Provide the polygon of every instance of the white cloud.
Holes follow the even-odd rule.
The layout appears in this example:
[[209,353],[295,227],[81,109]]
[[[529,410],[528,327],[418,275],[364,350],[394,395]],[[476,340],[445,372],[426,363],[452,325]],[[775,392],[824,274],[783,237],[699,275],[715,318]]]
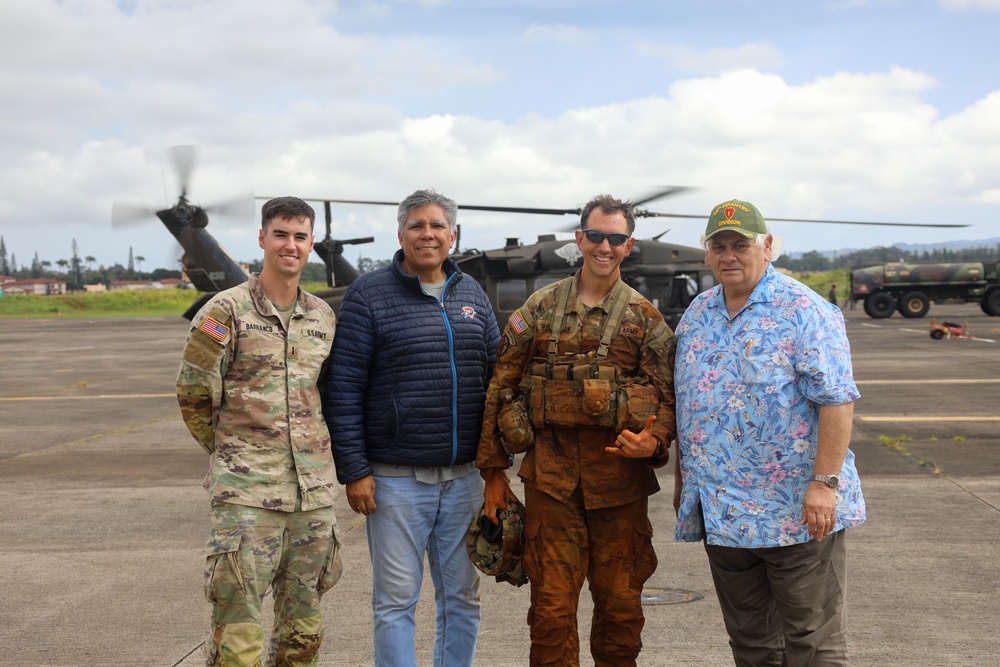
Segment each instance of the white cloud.
[[704,74],[713,74],[740,69],[756,69],[769,70],[779,67],[782,63],[782,56],[779,49],[774,45],[766,42],[744,44],[729,48],[697,49],[675,44],[665,44],[642,41],[633,45],[637,52],[654,57],[665,62],[668,66],[687,73]]
[[[957,112],[945,114],[926,100],[938,82],[927,74],[903,67],[862,73],[845,71],[795,84],[774,73],[784,55],[772,41],[702,51],[646,40],[635,49],[696,75],[639,89],[615,79],[617,62],[579,59],[578,67],[597,81],[613,81],[606,104],[578,104],[549,114],[532,113],[532,95],[544,95],[506,74],[505,62],[491,54],[454,45],[454,40],[403,32],[386,36],[337,30],[335,6],[312,1],[137,3],[127,12],[111,1],[38,2],[0,7],[0,57],[12,65],[0,72],[0,94],[6,102],[0,124],[0,233],[23,264],[37,249],[44,260],[67,256],[71,237],[102,262],[125,261],[129,245],[148,259],[147,267],[172,265],[173,241],[153,218],[145,229],[110,233],[111,202],[119,197],[163,206],[177,197],[177,182],[166,150],[173,144],[196,143],[201,149],[190,189],[195,202],[210,203],[248,189],[263,194],[395,201],[417,188],[434,187],[466,204],[575,207],[601,191],[632,198],[660,185],[696,185],[696,191],[650,205],[653,210],[700,214],[729,195],[752,200],[771,217],[859,218],[940,222],[998,201],[995,174],[1000,172],[1000,91],[987,94]],[[511,235],[527,239],[570,223],[572,219],[462,212],[463,245],[489,249]],[[375,234],[378,243],[352,251],[387,258],[396,245],[392,209],[337,205],[334,234],[348,238]],[[445,93],[456,87],[468,97],[495,85],[518,102],[503,120],[454,111]],[[788,250],[863,245],[849,228],[787,227]],[[587,28],[539,23],[516,36],[541,40],[561,65],[584,50],[557,47],[585,37]],[[240,260],[258,257],[253,221],[217,219],[209,229]],[[671,228],[669,241],[696,244],[698,223],[651,219],[638,230],[643,237]],[[414,96],[433,101],[423,113],[406,113],[400,104]],[[914,232],[909,239],[941,239],[940,232]],[[995,235],[995,230],[971,231],[971,239]]]

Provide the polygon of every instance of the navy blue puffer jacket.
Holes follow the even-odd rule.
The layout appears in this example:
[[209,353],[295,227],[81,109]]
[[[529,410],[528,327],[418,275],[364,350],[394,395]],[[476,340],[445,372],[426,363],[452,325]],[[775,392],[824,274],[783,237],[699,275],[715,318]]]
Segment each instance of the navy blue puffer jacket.
[[475,460],[482,421],[485,392],[495,364],[499,333],[493,311],[484,291],[476,281],[462,273],[449,257],[443,266],[447,279],[441,303],[421,289],[418,278],[403,272],[401,249],[390,266],[360,276],[347,290],[339,314],[324,393],[323,410],[331,434],[338,479],[343,485],[372,474],[371,462],[428,467],[460,464]]

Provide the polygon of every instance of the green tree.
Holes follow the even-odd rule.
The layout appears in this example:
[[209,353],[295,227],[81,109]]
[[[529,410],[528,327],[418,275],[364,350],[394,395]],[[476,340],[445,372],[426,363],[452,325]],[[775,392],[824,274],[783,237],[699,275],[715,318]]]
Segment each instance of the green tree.
[[83,259],[86,264],[88,270],[93,270],[93,264],[96,263],[96,257],[88,255]]
[[72,256],[70,262],[73,274],[73,282],[76,288],[79,289],[83,283],[82,268],[82,263],[78,253],[78,247],[76,239],[72,239]]
[[67,268],[71,262],[65,259],[60,259],[55,262],[59,266],[63,273],[66,273]]
[[145,260],[144,256],[140,255],[136,255],[134,259],[135,264],[138,265],[138,270],[141,275],[141,266],[142,264]]
[[7,275],[10,273],[10,269],[7,258],[7,252],[3,237],[0,235],[0,275]]
[[374,259],[359,255],[356,266],[359,272],[363,274],[388,265],[392,262],[388,259]]

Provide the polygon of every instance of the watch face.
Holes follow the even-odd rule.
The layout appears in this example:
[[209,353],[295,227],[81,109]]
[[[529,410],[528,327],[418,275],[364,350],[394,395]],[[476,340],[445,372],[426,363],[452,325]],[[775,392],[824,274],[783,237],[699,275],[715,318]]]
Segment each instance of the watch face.
[[834,475],[815,475],[813,480],[821,482],[825,484],[831,488],[836,488],[839,484],[839,480],[838,476]]

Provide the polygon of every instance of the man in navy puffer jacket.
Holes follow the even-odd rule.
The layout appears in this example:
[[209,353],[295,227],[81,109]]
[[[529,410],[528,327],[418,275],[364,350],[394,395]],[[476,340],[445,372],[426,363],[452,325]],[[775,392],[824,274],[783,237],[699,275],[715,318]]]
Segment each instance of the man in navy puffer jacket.
[[373,574],[374,645],[376,666],[416,666],[414,614],[423,573],[423,559],[426,552],[436,593],[437,628],[433,665],[472,665],[479,625],[479,575],[466,554],[465,535],[482,502],[482,484],[475,464],[486,390],[495,363],[499,332],[489,300],[478,283],[462,273],[448,255],[456,237],[456,202],[431,190],[420,190],[407,197],[397,209],[399,246],[391,265],[359,277],[346,292],[339,315],[323,406],[331,434],[338,479],[345,485],[351,509],[365,516]]

